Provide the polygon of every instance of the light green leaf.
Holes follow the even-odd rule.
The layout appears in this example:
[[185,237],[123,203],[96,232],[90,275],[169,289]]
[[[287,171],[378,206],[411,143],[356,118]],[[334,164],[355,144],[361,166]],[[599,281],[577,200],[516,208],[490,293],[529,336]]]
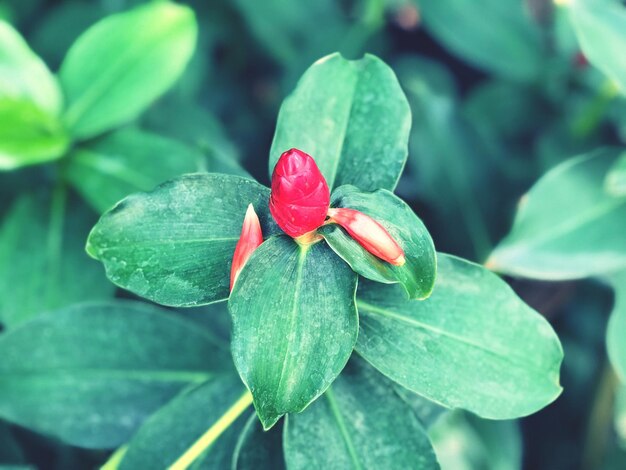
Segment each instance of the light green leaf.
[[101,139],[77,148],[70,156],[65,167],[65,176],[97,211],[104,212],[124,197],[134,192],[151,190],[160,183],[186,173],[192,173],[203,169],[203,156],[198,152],[176,141],[136,129],[125,129],[109,134]]
[[626,196],[626,152],[620,155],[620,156],[611,168],[608,173],[605,180],[605,189],[612,195],[620,197]]
[[44,114],[48,114],[54,116],[58,114],[62,105],[62,97],[56,80],[43,61],[30,49],[28,45],[18,32],[7,22],[0,20],[0,99],[12,99],[30,102]]
[[626,271],[612,275],[609,281],[614,289],[615,297],[613,309],[607,328],[607,346],[608,354],[612,364],[620,378],[622,382],[626,383],[626,341],[623,339],[626,338]]
[[405,252],[406,263],[402,266],[394,266],[376,257],[368,252],[343,229],[335,224],[324,226],[320,231],[332,249],[348,263],[355,272],[369,279],[385,283],[401,283],[409,298],[420,299],[428,297],[433,289],[436,273],[436,254],[432,239],[425,226],[407,204],[387,190],[381,190],[370,193],[364,193],[352,186],[342,186],[335,191],[332,196],[331,206],[354,209],[369,215],[384,227]]
[[203,443],[200,455],[189,462],[192,468],[209,468],[222,469],[229,468],[237,438],[246,421],[246,416],[232,412],[234,406],[246,392],[237,375],[220,375],[190,390],[186,390],[148,419],[130,441],[126,452],[118,468],[132,470],[144,468],[163,469],[168,468],[177,461],[205,434],[211,432],[211,438]]
[[626,385],[622,385],[618,387],[616,400],[615,411],[615,427],[618,434],[622,442],[626,443]]
[[82,139],[94,136],[125,123],[135,118],[180,77],[195,48],[197,27],[193,11],[188,7],[168,2],[159,1],[143,5],[127,12],[110,16],[97,23],[80,36],[70,49],[60,69],[60,78],[68,103],[64,118],[73,135]]
[[330,188],[351,184],[366,192],[382,188],[391,190],[395,188],[407,158],[411,115],[406,98],[392,70],[376,56],[368,55],[357,61],[348,61],[338,54],[333,54],[319,60],[310,67],[301,78],[294,92],[284,101],[279,113],[276,130],[270,154],[270,174],[282,152],[295,147],[311,155],[316,161]]
[[298,245],[292,238],[280,236],[265,241],[253,254],[240,274],[229,301],[229,307],[233,320],[233,334],[231,347],[235,364],[242,378],[254,396],[255,408],[265,429],[272,427],[282,415],[301,411],[324,392],[341,371],[353,350],[358,331],[358,318],[354,300],[357,276],[323,241],[307,246]]
[[543,57],[539,28],[535,25],[520,0],[482,0],[480,5],[462,0],[417,0],[419,11],[425,26],[431,34],[452,52],[460,56],[469,62],[487,71],[517,80],[530,81],[535,80],[542,71]]
[[439,254],[439,269],[434,291],[430,298],[423,301],[405,300],[399,287],[367,282],[359,290],[357,302],[361,325],[356,350],[375,367],[394,381],[425,397],[450,408],[463,408],[488,419],[508,419],[528,415],[551,403],[560,393],[559,370],[563,354],[558,338],[546,320],[520,300],[504,281],[480,266],[448,255]]
[[249,419],[240,435],[233,455],[232,466],[232,470],[282,470],[286,469],[283,455],[282,440],[282,426],[277,426],[268,431],[264,431],[262,426],[257,416],[254,413]]
[[136,302],[114,301],[108,302],[80,304],[40,316],[0,336],[0,417],[45,434],[51,435],[77,446],[92,448],[111,448],[126,442],[145,418],[188,385],[202,382],[230,364],[227,350],[221,349],[208,332],[157,308]]
[[251,180],[236,176],[215,174],[195,174],[181,177],[163,184],[152,191],[129,196],[103,215],[92,231],[87,242],[87,253],[104,263],[107,275],[112,282],[136,294],[161,304],[173,306],[194,306],[212,303],[228,298],[231,261],[238,240],[248,204],[252,204],[260,219],[264,236],[268,237],[280,230],[272,220],[268,209],[269,189]]
[[95,218],[89,209],[78,201],[66,200],[67,196],[61,187],[54,192],[43,191],[32,194],[26,194],[17,199],[5,217],[0,228],[0,323],[10,328],[38,314],[85,300],[98,300],[110,298],[114,291],[114,286],[107,282],[97,263],[90,259],[81,248]]
[[385,381],[381,381],[376,372],[359,361],[353,361],[321,398],[300,414],[289,415],[286,421],[284,433],[284,448],[287,467],[291,470],[318,468],[365,469],[408,469],[423,470],[440,468],[427,435],[416,417]]
[[615,149],[603,149],[571,159],[557,166],[542,177],[521,200],[511,231],[494,250],[487,264],[490,268],[503,273],[548,280],[560,280],[582,278],[618,270],[626,266],[626,237],[624,231],[624,221],[626,217],[626,198],[611,197],[604,189],[605,176],[618,155]]

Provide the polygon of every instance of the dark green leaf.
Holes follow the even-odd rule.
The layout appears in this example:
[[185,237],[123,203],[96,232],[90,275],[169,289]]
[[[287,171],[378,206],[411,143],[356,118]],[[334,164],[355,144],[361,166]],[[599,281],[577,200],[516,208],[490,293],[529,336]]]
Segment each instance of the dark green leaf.
[[240,436],[233,455],[232,470],[282,470],[286,469],[283,455],[282,440],[282,426],[277,426],[268,431],[264,431],[262,426],[257,416],[254,413],[249,419]]
[[408,152],[407,146],[411,122],[411,113],[405,96],[393,72],[383,61],[369,54],[359,61],[348,61],[338,54],[333,54],[319,60],[307,70],[300,80],[294,92],[284,101],[280,111],[270,154],[270,173],[283,152],[294,147],[309,153],[315,160],[331,188],[347,184],[352,184],[365,191],[380,189],[394,190],[404,166]]
[[626,196],[626,153],[622,153],[620,156],[611,168],[605,179],[605,189],[611,194],[619,197]]
[[188,385],[204,381],[229,365],[228,351],[221,349],[209,333],[161,310],[141,303],[124,301],[80,304],[40,316],[0,336],[0,417],[79,446],[93,448],[110,448],[124,443],[146,417]]
[[614,367],[622,382],[626,383],[626,343],[624,339],[626,336],[626,271],[611,276],[610,282],[613,287],[615,295],[613,310],[607,328],[607,346],[609,357]]
[[4,469],[8,464],[15,465],[24,463],[24,454],[8,424],[4,422],[0,421],[0,468]]
[[61,67],[60,79],[68,101],[68,105],[64,118],[76,138],[88,138],[125,123],[135,118],[153,101],[170,87],[181,75],[194,50],[197,33],[197,27],[193,11],[188,7],[168,2],[150,2],[131,11],[110,16],[97,23],[80,36],[70,49]]
[[99,140],[77,148],[70,156],[65,169],[65,175],[68,179],[97,211],[104,212],[124,197],[134,192],[151,190],[160,183],[186,173],[192,173],[203,169],[203,156],[198,152],[176,141],[135,129],[125,129],[108,135]]
[[236,176],[213,174],[187,175],[163,184],[152,191],[129,196],[104,215],[92,231],[87,242],[87,253],[103,262],[109,279],[117,285],[158,303],[174,306],[193,306],[212,303],[228,298],[230,267],[235,246],[239,238],[247,206],[252,203],[260,219],[264,236],[268,237],[280,230],[271,219],[268,208],[269,190],[254,181]]
[[244,381],[254,396],[255,407],[265,429],[270,429],[283,414],[301,411],[323,393],[341,371],[352,352],[358,331],[358,319],[354,299],[357,276],[323,241],[307,246],[298,245],[292,238],[280,236],[268,239],[256,250],[242,271],[229,300],[229,308],[233,318],[232,352],[234,361]]
[[381,224],[404,250],[406,262],[403,266],[394,266],[376,257],[363,248],[359,243],[349,236],[345,230],[335,224],[324,226],[320,231],[332,249],[348,263],[355,272],[367,278],[384,283],[400,283],[410,298],[421,299],[428,297],[434,285],[436,273],[436,256],[433,242],[425,226],[406,203],[387,190],[381,190],[370,193],[364,193],[352,186],[342,186],[335,191],[332,196],[331,206],[355,209],[368,215]]
[[592,152],[569,160],[557,166],[542,177],[521,200],[511,232],[500,243],[491,255],[488,266],[500,272],[540,279],[553,280],[582,278],[618,270],[626,265],[626,237],[624,233],[624,221],[626,217],[626,198],[611,197],[604,189],[605,176],[618,155],[616,150],[606,149]]
[[377,373],[362,363],[353,361],[322,397],[301,414],[288,415],[284,432],[285,459],[290,470],[317,468],[366,469],[409,469],[422,470],[439,468],[435,455],[425,431],[416,417],[385,381],[380,381]]
[[450,408],[463,408],[490,419],[509,419],[530,414],[549,404],[560,394],[559,371],[563,353],[558,339],[546,320],[520,300],[504,281],[480,266],[448,255],[439,254],[439,269],[434,291],[429,299],[422,301],[405,300],[399,287],[373,283],[363,284],[359,290],[357,303],[361,324],[356,350],[376,368],[393,380],[425,397]]

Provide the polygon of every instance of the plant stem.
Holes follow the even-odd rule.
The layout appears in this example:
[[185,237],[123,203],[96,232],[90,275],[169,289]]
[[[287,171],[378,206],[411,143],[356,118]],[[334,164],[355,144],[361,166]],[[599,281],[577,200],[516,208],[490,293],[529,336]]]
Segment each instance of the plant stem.
[[116,470],[118,467],[127,451],[128,447],[129,446],[125,445],[118,448],[110,457],[100,469],[101,470]]

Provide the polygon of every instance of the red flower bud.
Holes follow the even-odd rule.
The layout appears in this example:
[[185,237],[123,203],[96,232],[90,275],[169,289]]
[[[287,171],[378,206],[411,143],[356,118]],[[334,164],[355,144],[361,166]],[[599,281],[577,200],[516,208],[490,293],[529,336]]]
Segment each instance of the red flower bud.
[[270,204],[270,212],[277,223],[285,233],[295,238],[318,228],[324,223],[330,202],[330,192],[326,181],[312,157],[297,149],[292,149],[283,153],[275,166],[272,177]]
[[396,266],[401,266],[405,264],[405,258],[403,250],[386,230],[380,224],[370,217],[356,210],[343,208],[335,208],[328,211],[330,222],[339,224],[364,248],[373,255]]
[[230,286],[231,292],[241,270],[256,248],[263,243],[262,231],[258,217],[251,203],[247,209],[244,220],[240,237],[236,246],[233,257],[231,269]]

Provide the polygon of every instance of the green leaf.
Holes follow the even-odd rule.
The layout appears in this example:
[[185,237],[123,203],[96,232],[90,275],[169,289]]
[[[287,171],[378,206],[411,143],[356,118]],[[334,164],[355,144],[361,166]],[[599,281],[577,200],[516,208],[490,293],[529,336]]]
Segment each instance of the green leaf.
[[432,239],[425,226],[406,203],[387,190],[380,190],[370,193],[364,193],[352,186],[342,186],[335,191],[332,196],[331,206],[354,209],[366,214],[381,224],[404,250],[406,262],[403,266],[394,266],[369,253],[342,228],[335,224],[324,226],[320,231],[332,249],[360,275],[378,282],[389,283],[401,283],[409,298],[420,299],[428,297],[432,291],[436,275],[436,254]]
[[97,211],[104,212],[124,197],[134,192],[150,190],[162,182],[187,173],[191,173],[201,170],[203,166],[203,156],[198,152],[176,141],[136,129],[126,129],[109,134],[101,139],[78,148],[70,155],[65,170],[65,176]]
[[528,81],[535,80],[543,70],[543,56],[539,28],[535,26],[519,0],[483,0],[479,5],[463,0],[417,0],[419,11],[425,26],[431,34],[453,53],[457,54],[469,62],[487,71],[517,80]]
[[231,346],[234,362],[242,378],[254,396],[255,408],[265,429],[270,429],[284,413],[300,412],[325,391],[341,371],[353,350],[358,331],[358,317],[354,301],[357,279],[356,275],[323,241],[307,246],[298,245],[292,238],[280,236],[265,241],[253,254],[240,274],[229,301],[229,307],[233,320],[233,334]]
[[0,170],[11,170],[22,166],[42,163],[58,159],[63,155],[69,144],[69,138],[57,118],[40,109],[30,101],[22,99],[6,98],[0,97]]
[[608,173],[605,180],[605,189],[612,195],[620,197],[626,196],[626,153],[622,153],[615,163],[611,168]]
[[2,444],[0,447],[0,469],[5,469],[9,465],[17,465],[25,463],[24,453],[9,426],[7,423],[0,421],[0,441]]
[[329,468],[380,469],[410,469],[423,470],[440,468],[427,435],[416,417],[385,381],[380,381],[377,373],[360,362],[353,361],[321,398],[300,414],[289,415],[286,421],[284,433],[284,444],[285,458],[289,469]]
[[140,6],[128,12],[112,15],[98,22],[79,37],[70,49],[60,69],[60,78],[68,103],[64,118],[73,135],[82,139],[94,136],[132,120],[173,84],[181,75],[195,48],[197,27],[193,11],[185,6],[159,1]]
[[45,191],[24,195],[17,199],[3,221],[0,230],[0,322],[6,327],[11,327],[41,313],[82,301],[108,299],[113,295],[114,286],[107,282],[98,265],[85,254],[81,247],[95,218],[86,206],[72,199],[68,201],[63,188],[58,188],[52,193]]
[[[41,109],[42,114],[49,114],[53,116],[58,114],[62,105],[62,97],[56,80],[45,64],[30,48],[18,32],[7,22],[0,20],[0,99],[11,99],[31,102],[35,108]],[[0,125],[0,130],[5,126]]]
[[616,400],[615,413],[615,427],[618,434],[623,443],[626,443],[626,385],[622,385],[618,387]]
[[544,175],[521,200],[511,231],[494,250],[487,265],[500,272],[545,280],[560,280],[582,278],[618,270],[626,266],[626,238],[624,234],[624,221],[626,217],[626,198],[611,197],[604,189],[605,176],[618,155],[615,149],[603,149],[571,159],[559,165]]
[[572,24],[581,47],[587,59],[604,74],[612,80],[622,94],[626,93],[626,65],[623,60],[623,51],[626,46],[626,10],[621,3],[613,0],[572,0],[567,3],[569,18]]
[[411,115],[407,100],[392,70],[376,56],[368,55],[357,61],[348,61],[338,54],[333,54],[319,60],[308,69],[300,80],[295,90],[283,103],[280,110],[270,156],[270,174],[282,152],[295,147],[310,154],[315,160],[331,188],[350,183],[365,191],[371,191],[382,188],[391,190],[395,188],[407,158]]
[[611,362],[622,382],[626,382],[626,343],[624,339],[626,336],[626,271],[612,275],[609,280],[614,289],[615,297],[613,309],[607,328],[607,348],[609,357]]
[[286,468],[283,455],[282,440],[282,429],[277,426],[268,431],[264,431],[262,426],[257,416],[254,413],[249,419],[240,435],[233,455],[232,466],[232,470],[283,470]]
[[558,338],[546,320],[520,300],[504,281],[480,266],[448,255],[440,254],[437,280],[432,296],[424,301],[405,300],[399,287],[373,283],[363,284],[359,290],[357,304],[360,315],[360,329],[356,350],[375,367],[391,379],[425,397],[450,408],[463,408],[488,419],[508,419],[528,415],[551,403],[560,393],[559,370],[563,354]]
[[272,220],[268,209],[269,189],[251,180],[236,176],[215,174],[196,174],[181,177],[163,184],[149,192],[129,196],[104,215],[93,229],[87,242],[87,253],[104,263],[107,275],[113,283],[136,294],[161,304],[173,306],[196,306],[224,300],[229,296],[230,265],[248,204],[252,204],[260,219],[264,236],[268,237],[280,230]]
[[205,442],[200,456],[192,461],[192,468],[229,468],[237,438],[246,421],[246,416],[232,414],[233,407],[246,392],[237,375],[220,375],[190,390],[186,390],[148,419],[131,440],[118,468],[131,470],[143,468],[169,468],[210,429],[212,438]]
[[130,301],[80,304],[40,316],[0,336],[0,417],[45,434],[51,435],[77,446],[92,448],[111,448],[126,442],[144,419],[188,385],[204,381],[229,364],[228,351],[220,348],[208,332],[152,306]]

